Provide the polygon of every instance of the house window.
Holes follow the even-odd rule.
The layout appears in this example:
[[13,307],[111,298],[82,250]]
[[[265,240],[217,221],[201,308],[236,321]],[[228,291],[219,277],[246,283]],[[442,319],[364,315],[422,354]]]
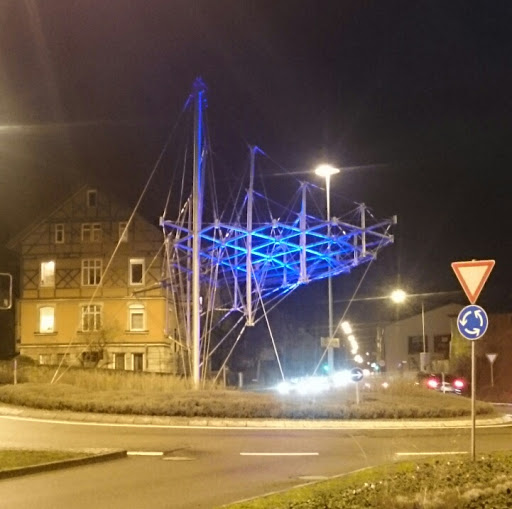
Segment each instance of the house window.
[[139,372],[143,371],[143,354],[141,353],[134,353],[132,355],[133,371]]
[[65,234],[64,225],[65,224],[56,224],[55,227],[55,238],[54,240],[56,244],[60,244],[64,243],[65,239],[64,232]]
[[89,208],[93,208],[97,206],[97,191],[95,190],[88,190],[87,193],[87,205]]
[[102,270],[102,259],[83,259],[82,262],[82,286],[94,286],[99,284],[101,280]]
[[[419,335],[417,336],[409,336],[408,339],[408,353],[411,354],[417,354],[423,352],[423,336]],[[425,344],[428,351],[428,344],[427,337],[425,337]]]
[[47,261],[41,263],[40,278],[40,287],[55,287],[55,261]]
[[99,242],[101,239],[102,228],[100,223],[83,223],[81,230],[81,236],[82,242]]
[[446,334],[442,335],[434,335],[434,352],[442,359],[449,359],[450,348],[451,336],[450,334]]
[[97,331],[101,329],[102,319],[102,310],[100,305],[85,305],[81,307],[81,328],[82,332],[90,332]]
[[102,352],[100,351],[92,350],[94,351],[90,351],[82,352],[81,357],[82,363],[87,366],[96,366],[102,359]]
[[119,222],[118,229],[118,238],[120,242],[128,242],[128,227],[127,229],[128,222]]
[[129,264],[130,262],[130,285],[140,285],[144,284],[144,259],[130,259]]
[[54,332],[55,328],[55,308],[52,306],[44,306],[39,308],[39,333],[50,333]]
[[126,369],[125,358],[126,358],[125,353],[115,353],[114,356],[114,369],[119,370],[124,370]]
[[39,364],[42,365],[51,365],[52,363],[51,354],[40,354],[39,357]]
[[134,304],[129,306],[129,331],[145,331],[145,310],[144,305],[140,304]]

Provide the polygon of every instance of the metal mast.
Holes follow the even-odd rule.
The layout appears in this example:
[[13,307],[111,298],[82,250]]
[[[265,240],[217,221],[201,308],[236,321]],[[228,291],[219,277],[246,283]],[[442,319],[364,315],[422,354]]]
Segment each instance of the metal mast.
[[258,150],[257,146],[252,146],[250,152],[250,176],[247,200],[247,248],[246,263],[246,308],[247,326],[254,326],[252,296],[252,250],[253,206],[254,179],[255,159],[255,155]]
[[206,87],[201,79],[197,77],[193,86],[193,93],[195,102],[194,115],[194,147],[193,168],[192,227],[192,329],[193,382],[195,390],[200,388],[200,369],[201,333],[200,314],[201,310],[200,293],[200,264],[202,216],[204,180],[203,175],[203,111]]

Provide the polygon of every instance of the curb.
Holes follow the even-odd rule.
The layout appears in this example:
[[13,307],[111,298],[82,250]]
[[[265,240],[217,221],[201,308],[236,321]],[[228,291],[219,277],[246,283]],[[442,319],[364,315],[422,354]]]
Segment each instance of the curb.
[[[260,419],[200,418],[174,417],[158,416],[115,414],[83,413],[68,411],[47,410],[16,406],[0,403],[0,416],[10,418],[57,421],[63,421],[75,424],[125,426],[156,428],[181,428],[202,429],[207,428],[218,429],[222,428],[245,429],[280,429],[284,430],[327,429],[347,430],[424,429],[470,428],[472,423],[469,417],[459,418],[425,420],[421,419],[350,420]],[[481,417],[476,419],[476,427],[512,425],[512,415],[504,415],[499,417]]]
[[0,480],[10,478],[22,476],[40,472],[57,470],[72,467],[103,462],[127,457],[127,451],[123,450],[114,450],[109,452],[99,453],[85,457],[52,462],[10,469],[11,470],[0,471]]

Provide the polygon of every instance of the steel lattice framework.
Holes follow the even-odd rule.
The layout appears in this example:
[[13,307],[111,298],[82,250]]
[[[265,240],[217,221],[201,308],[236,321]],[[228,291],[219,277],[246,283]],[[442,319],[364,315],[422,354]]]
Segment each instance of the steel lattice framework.
[[221,310],[226,314],[239,310],[246,326],[254,325],[260,310],[265,311],[265,305],[281,299],[300,285],[349,272],[354,268],[375,259],[380,250],[394,241],[390,231],[395,219],[376,220],[364,204],[360,204],[342,217],[320,218],[307,212],[309,184],[302,182],[298,187],[295,201],[291,207],[270,207],[265,197],[254,190],[255,158],[261,151],[256,147],[251,147],[249,184],[242,201],[231,206],[231,219],[225,220],[220,213],[208,213],[212,220],[205,222],[203,216],[203,197],[205,189],[205,173],[208,151],[204,113],[206,87],[197,79],[193,91],[194,117],[193,184],[191,194],[182,205],[176,221],[161,218],[160,223],[165,235],[167,256],[166,283],[181,292],[180,302],[186,303],[181,312],[187,325],[187,343],[192,347],[194,380],[198,384],[202,360],[201,348],[206,342],[206,336],[220,319],[207,317],[208,311]]
[[[268,217],[268,221],[255,224],[249,229],[247,223],[229,224],[218,220],[204,226],[200,231],[200,269],[202,283],[206,285],[214,274],[218,284],[233,288],[232,295],[233,305],[243,310],[248,318],[253,315],[247,305],[247,300],[254,302],[288,292],[298,286],[328,277],[350,272],[354,268],[375,259],[379,251],[394,240],[389,231],[394,219],[375,220],[365,205],[361,205],[342,218],[321,219],[305,213],[305,206],[301,212],[290,211],[288,221]],[[168,259],[173,273],[179,272],[191,273],[192,231],[180,224],[164,220],[163,225],[167,234],[169,253]],[[252,299],[247,299],[247,286],[251,286]],[[303,183],[303,190],[307,190],[307,184]]]

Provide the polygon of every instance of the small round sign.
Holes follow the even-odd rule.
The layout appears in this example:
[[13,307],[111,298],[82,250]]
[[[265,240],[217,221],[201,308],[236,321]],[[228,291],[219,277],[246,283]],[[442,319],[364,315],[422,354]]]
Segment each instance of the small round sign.
[[350,376],[352,381],[357,382],[361,381],[363,377],[363,372],[361,368],[355,367],[350,370]]
[[488,318],[486,312],[482,307],[473,304],[464,307],[460,312],[457,319],[457,326],[460,333],[463,337],[469,340],[476,340],[482,337],[485,333],[488,327]]

